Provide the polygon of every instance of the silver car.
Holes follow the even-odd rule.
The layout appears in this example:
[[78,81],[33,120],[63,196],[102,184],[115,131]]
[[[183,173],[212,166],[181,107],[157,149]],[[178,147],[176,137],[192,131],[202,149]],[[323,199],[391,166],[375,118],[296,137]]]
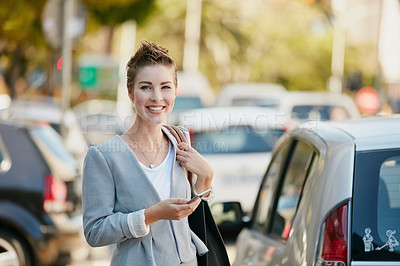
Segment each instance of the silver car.
[[270,164],[262,181],[253,210],[251,219],[243,220],[242,214],[236,203],[230,202],[212,206],[214,216],[223,234],[236,231],[243,227],[236,241],[236,258],[233,265],[301,265],[400,265],[400,116],[390,118],[367,118],[353,121],[339,122],[319,122],[313,130],[297,128],[282,137],[275,147]]

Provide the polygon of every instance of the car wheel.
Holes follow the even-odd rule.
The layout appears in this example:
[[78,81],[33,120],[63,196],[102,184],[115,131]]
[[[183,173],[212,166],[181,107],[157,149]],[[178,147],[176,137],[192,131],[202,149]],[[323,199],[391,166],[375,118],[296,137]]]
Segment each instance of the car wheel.
[[23,242],[21,241],[19,237],[8,231],[0,230],[0,265],[9,266],[31,266],[31,258],[30,253]]

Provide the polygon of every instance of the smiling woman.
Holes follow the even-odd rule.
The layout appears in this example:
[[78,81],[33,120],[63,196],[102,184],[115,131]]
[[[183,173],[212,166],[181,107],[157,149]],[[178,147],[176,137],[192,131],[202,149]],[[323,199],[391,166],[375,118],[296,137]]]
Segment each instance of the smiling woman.
[[[189,229],[188,218],[201,202],[199,198],[189,203],[192,194],[197,195],[196,191],[204,191],[211,188],[213,171],[208,162],[188,143],[178,143],[170,131],[162,126],[163,122],[172,111],[176,95],[177,81],[176,66],[174,61],[168,54],[168,50],[154,43],[142,42],[141,46],[127,64],[127,80],[128,94],[136,110],[136,118],[134,124],[125,132],[89,149],[85,160],[83,178],[83,213],[85,237],[91,246],[117,245],[110,265],[132,265],[132,261],[138,265],[189,265],[197,266],[197,254],[204,254],[208,252],[206,245]],[[186,176],[185,169],[195,174],[191,187]],[[189,132],[183,127],[179,127],[185,136],[189,141]],[[209,192],[201,199],[206,200]]]

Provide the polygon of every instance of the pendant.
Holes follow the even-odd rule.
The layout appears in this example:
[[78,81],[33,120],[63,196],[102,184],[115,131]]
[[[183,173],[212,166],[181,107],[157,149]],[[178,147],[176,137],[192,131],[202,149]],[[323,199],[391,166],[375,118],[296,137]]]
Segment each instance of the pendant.
[[154,164],[150,163],[149,166],[152,170],[155,166]]

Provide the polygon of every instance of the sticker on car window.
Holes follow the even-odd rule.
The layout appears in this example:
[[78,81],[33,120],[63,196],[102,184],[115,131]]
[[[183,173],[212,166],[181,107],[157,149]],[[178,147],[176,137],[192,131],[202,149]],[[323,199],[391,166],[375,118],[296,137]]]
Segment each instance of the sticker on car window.
[[369,228],[365,228],[365,236],[363,238],[364,246],[364,250],[365,252],[369,252],[374,250],[373,240],[374,240],[373,236],[371,234],[371,229]]
[[386,233],[386,235],[388,238],[387,242],[382,246],[381,247],[377,247],[376,250],[380,250],[386,247],[389,247],[389,251],[392,252],[393,252],[395,247],[399,246],[399,243],[393,235],[397,232],[394,230],[387,230]]
[[[375,248],[376,251],[379,251],[387,247],[389,248],[388,252],[394,252],[395,248],[395,247],[399,246],[399,242],[397,240],[394,236],[395,233],[396,235],[396,230],[386,230],[386,235],[388,238],[384,245]],[[364,246],[364,250],[365,252],[369,252],[374,251],[374,247],[373,242],[374,238],[371,234],[371,229],[369,228],[365,228],[364,232],[366,233],[362,239],[363,239]]]

